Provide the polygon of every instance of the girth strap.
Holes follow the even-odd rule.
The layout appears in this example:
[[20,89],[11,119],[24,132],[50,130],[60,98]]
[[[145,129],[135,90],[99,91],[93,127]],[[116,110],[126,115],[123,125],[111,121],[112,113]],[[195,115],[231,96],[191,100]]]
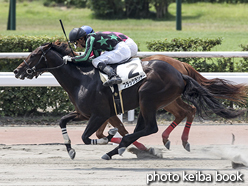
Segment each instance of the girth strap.
[[122,91],[119,91],[118,86],[119,85],[115,84],[113,86],[114,90],[112,94],[113,96],[113,101],[116,115],[121,114],[119,113],[124,113],[123,103],[122,96]]

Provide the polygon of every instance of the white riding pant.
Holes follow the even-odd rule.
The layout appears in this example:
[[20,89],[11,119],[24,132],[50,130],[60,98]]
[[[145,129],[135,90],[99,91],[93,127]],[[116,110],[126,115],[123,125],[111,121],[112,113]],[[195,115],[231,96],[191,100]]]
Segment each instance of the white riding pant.
[[128,38],[125,42],[129,47],[131,51],[131,57],[133,57],[137,55],[138,50],[138,46],[137,45],[133,40],[134,39]]
[[131,56],[131,52],[129,47],[126,43],[122,41],[123,42],[118,43],[114,48],[114,50],[110,51],[106,51],[98,57],[92,60],[92,63],[95,68],[97,68],[97,67],[100,62],[104,62],[106,64],[111,64],[120,63],[130,58]]

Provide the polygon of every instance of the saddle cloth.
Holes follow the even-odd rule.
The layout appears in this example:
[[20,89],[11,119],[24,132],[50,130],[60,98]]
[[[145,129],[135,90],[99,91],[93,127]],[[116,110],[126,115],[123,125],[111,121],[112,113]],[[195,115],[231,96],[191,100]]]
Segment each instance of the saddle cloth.
[[[141,61],[139,58],[132,58],[129,62],[122,64],[121,64],[117,66],[116,71],[117,75],[119,75],[122,80],[122,84],[118,84],[118,87],[119,91],[126,89],[134,85],[143,79],[146,78],[146,75],[142,68]],[[108,80],[108,76],[99,71],[100,75],[100,77],[103,83]]]

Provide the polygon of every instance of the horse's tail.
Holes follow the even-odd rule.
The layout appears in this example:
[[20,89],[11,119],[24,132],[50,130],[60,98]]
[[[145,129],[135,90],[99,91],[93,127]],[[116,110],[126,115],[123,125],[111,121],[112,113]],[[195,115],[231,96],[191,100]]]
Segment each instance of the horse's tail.
[[188,64],[183,62],[184,67],[185,67],[188,72],[188,75],[197,81],[198,83],[206,88],[213,94],[218,98],[222,98],[225,99],[239,103],[245,104],[247,99],[248,91],[248,86],[247,86],[243,84],[235,84],[232,82],[227,80],[216,78],[212,79],[208,79],[204,77],[191,66]]
[[225,108],[223,104],[222,104],[216,99],[214,94],[210,93],[210,91],[204,87],[202,86],[196,81],[192,78],[186,75],[182,75],[183,79],[186,81],[186,85],[183,94],[182,98],[192,103],[197,109],[198,114],[202,117],[202,113],[209,114],[209,109],[214,113],[224,118],[229,119],[234,118],[244,113],[244,111],[238,110],[229,109]]

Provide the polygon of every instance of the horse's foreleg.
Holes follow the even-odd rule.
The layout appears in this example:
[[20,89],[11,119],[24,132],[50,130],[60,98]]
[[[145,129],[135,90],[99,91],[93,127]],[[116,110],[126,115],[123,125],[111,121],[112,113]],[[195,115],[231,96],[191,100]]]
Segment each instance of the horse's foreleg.
[[[112,156],[117,154],[122,155],[127,147],[141,137],[149,135],[158,131],[158,129],[156,121],[156,109],[147,109],[143,107],[139,107],[141,108],[141,112],[139,115],[137,125],[134,131],[134,133],[124,136],[121,142],[118,147],[106,154],[102,156],[102,159],[108,160],[112,159]],[[143,112],[145,116],[146,117],[143,117],[142,110],[146,110],[144,111]]]
[[101,126],[96,132],[97,139],[98,137],[99,139],[102,138],[106,138],[106,137],[103,133],[108,123],[108,120],[104,122]]
[[79,116],[80,115],[76,112],[72,112],[74,113],[71,113],[67,115],[62,117],[59,123],[60,127],[62,131],[62,135],[64,139],[64,143],[66,147],[68,153],[71,159],[74,159],[76,154],[75,150],[71,147],[71,141],[67,132],[66,124],[70,121]]
[[[123,124],[117,116],[111,116],[113,117],[109,118],[108,122],[114,127],[118,129],[118,131],[121,136],[126,136],[124,135],[128,134],[128,130],[127,132],[126,130],[123,125]],[[122,138],[118,137],[113,137],[111,140],[111,142],[119,144],[121,142]]]
[[[150,135],[151,134],[156,133],[158,130],[156,119],[156,109],[150,109],[152,106],[149,108],[148,107],[144,108],[145,107],[140,106],[141,110],[141,114],[139,114],[139,118],[137,125],[138,127],[135,128],[134,133],[127,135],[124,137],[119,146],[118,153],[119,155],[123,155],[122,154],[129,145],[137,140],[141,137]],[[139,127],[140,126],[142,127]]]
[[110,120],[112,119],[108,119],[108,120],[104,122],[101,126],[96,132],[96,134],[97,138],[101,139],[102,138],[106,139],[107,137],[108,141],[109,143],[109,141],[113,142],[115,141],[112,141],[114,135],[117,133],[118,129],[119,128],[117,128],[113,125],[111,125],[115,127],[111,129],[108,131],[108,136],[105,136],[103,133],[106,127],[109,122],[111,123]]
[[[117,116],[114,116],[108,119],[109,122],[112,126],[117,128],[120,135],[124,137],[124,136],[128,134],[128,132],[125,128],[123,124]],[[148,150],[143,144],[138,142],[139,141],[135,141],[134,143],[133,141],[133,145],[137,147],[139,150],[148,151]],[[113,138],[112,137],[111,142],[118,143],[118,145],[121,141],[121,138]]]
[[[109,160],[113,158],[111,157],[115,155],[118,154],[118,149],[122,147],[119,146],[121,145],[119,144],[120,145],[111,151],[102,156],[102,159]],[[137,128],[142,129],[144,129],[144,124],[142,114],[140,113],[139,115],[137,124],[134,132],[135,132]],[[122,140],[125,138],[124,136]]]
[[[85,130],[82,136],[82,139],[85,144],[97,145],[98,144],[102,145],[103,144],[107,144],[109,140],[108,139],[107,137],[102,138],[98,139],[90,139],[89,137],[100,128],[103,123],[105,123],[105,121],[109,118],[102,117],[98,115],[92,115],[90,118]],[[109,132],[109,135],[114,136],[117,131],[117,129],[114,129]]]
[[177,102],[178,99],[180,99],[181,101],[181,98],[178,98],[177,100],[173,101],[170,105],[167,105],[164,109],[174,115],[175,119],[166,129],[162,134],[162,139],[164,144],[167,149],[170,149],[170,145],[169,136],[170,134],[174,129],[187,115],[187,111],[180,106]]

